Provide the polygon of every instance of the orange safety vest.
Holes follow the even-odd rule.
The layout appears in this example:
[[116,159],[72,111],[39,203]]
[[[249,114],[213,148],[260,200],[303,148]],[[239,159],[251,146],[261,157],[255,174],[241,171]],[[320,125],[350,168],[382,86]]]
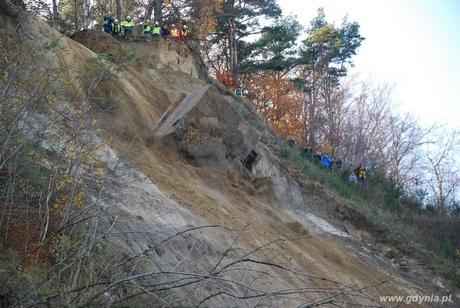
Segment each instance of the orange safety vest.
[[177,28],[173,28],[170,30],[170,34],[172,38],[179,38],[179,30]]

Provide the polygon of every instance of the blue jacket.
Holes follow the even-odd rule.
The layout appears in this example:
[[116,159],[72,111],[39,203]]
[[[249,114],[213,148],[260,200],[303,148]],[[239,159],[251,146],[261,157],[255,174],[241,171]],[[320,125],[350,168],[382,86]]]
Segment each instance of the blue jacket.
[[108,25],[110,27],[114,20],[113,17],[109,16],[110,15],[105,15],[103,18],[104,22],[103,20],[103,25]]

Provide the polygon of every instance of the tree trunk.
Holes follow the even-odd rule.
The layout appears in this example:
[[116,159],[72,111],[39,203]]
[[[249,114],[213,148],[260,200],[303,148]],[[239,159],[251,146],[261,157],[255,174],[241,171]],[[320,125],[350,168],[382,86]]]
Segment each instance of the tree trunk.
[[309,124],[309,133],[308,144],[316,150],[317,148],[316,132],[317,128],[316,112],[317,98],[317,73],[313,65],[312,74],[312,79],[310,97],[310,101],[307,109],[308,111],[308,117],[306,117]]
[[121,21],[121,15],[122,11],[121,13],[122,8],[121,4],[121,0],[116,0],[117,10],[117,19]]
[[85,18],[83,22],[83,27],[85,30],[89,28],[90,26],[90,1],[88,0],[84,0],[84,18]]
[[53,13],[52,17],[53,23],[54,28],[58,29],[58,23],[59,17],[58,8],[58,4],[57,0],[52,0],[52,5]]
[[75,31],[78,31],[79,30],[78,23],[78,11],[77,0],[74,0],[74,7],[75,17],[74,15],[75,19]]
[[144,23],[146,20],[150,20],[152,15],[155,4],[154,0],[150,0],[148,3],[145,14],[144,19]]
[[162,0],[153,0],[154,2],[154,20],[160,22],[158,23],[162,24]]
[[237,53],[236,34],[235,27],[235,16],[230,17],[229,26],[229,38],[230,60],[230,71],[233,76],[234,76],[235,80],[235,85],[239,88],[239,84],[237,72],[237,66],[238,62]]

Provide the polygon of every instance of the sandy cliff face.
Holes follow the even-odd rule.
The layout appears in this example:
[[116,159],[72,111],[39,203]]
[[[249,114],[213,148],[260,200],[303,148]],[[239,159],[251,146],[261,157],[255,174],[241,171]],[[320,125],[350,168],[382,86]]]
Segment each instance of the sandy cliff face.
[[[206,85],[194,68],[198,64],[186,46],[170,40],[161,40],[150,42],[128,42],[123,44],[124,49],[135,50],[137,57],[133,66],[128,66],[119,84],[120,105],[114,117],[106,118],[106,130],[120,135],[146,130],[135,143],[136,148],[143,149],[138,169],[143,175],[128,188],[122,191],[119,200],[111,209],[113,214],[123,218],[123,226],[133,232],[125,243],[119,243],[119,248],[131,255],[156,244],[162,238],[187,230],[200,229],[175,236],[172,242],[159,246],[150,256],[160,268],[175,268],[210,277],[201,283],[202,289],[193,291],[192,295],[180,301],[186,305],[194,305],[207,296],[212,297],[205,303],[212,307],[251,307],[261,304],[271,307],[289,307],[328,301],[323,292],[332,292],[338,301],[370,304],[381,295],[415,295],[435,292],[416,284],[409,276],[401,275],[398,269],[380,255],[371,252],[371,247],[313,213],[324,213],[333,207],[325,193],[312,186],[312,191],[301,187],[277,162],[268,149],[262,143],[255,143],[254,148],[260,158],[252,171],[255,176],[252,180],[244,177],[244,168],[234,164],[206,163],[205,157],[198,163],[179,150],[150,131],[171,105],[180,105],[186,95]],[[206,116],[205,108],[187,112],[184,121],[199,122],[201,117]],[[250,294],[265,293],[264,298],[243,299],[247,285],[251,288]],[[279,297],[270,295],[282,290],[300,290],[294,297],[281,292]],[[204,104],[221,101],[218,93],[213,92]],[[231,123],[237,115],[225,113],[219,121],[225,118]],[[129,140],[117,139],[118,151]],[[200,131],[198,138],[209,134],[213,125],[209,125],[209,131]],[[184,131],[175,136],[178,143],[183,137]],[[280,263],[280,268],[263,264]],[[220,292],[229,293],[221,296],[210,296]]]
[[[150,303],[163,306],[256,307],[308,307],[317,303],[329,308],[334,303],[340,307],[359,305],[393,306],[397,303],[382,302],[380,296],[387,295],[411,296],[432,294],[439,292],[430,281],[423,282],[408,272],[402,271],[374,248],[372,240],[363,241],[364,234],[347,221],[337,222],[339,205],[323,189],[307,183],[299,184],[264,144],[254,141],[250,148],[260,156],[248,176],[248,169],[239,163],[248,153],[237,153],[227,143],[222,160],[235,155],[224,163],[197,163],[181,146],[180,142],[191,128],[186,127],[180,136],[172,132],[167,140],[156,135],[154,128],[171,105],[178,107],[188,94],[207,86],[202,64],[186,45],[168,39],[116,41],[105,33],[88,31],[76,34],[72,39],[62,37],[50,30],[61,46],[53,55],[67,76],[75,80],[73,87],[85,96],[84,83],[75,78],[89,61],[100,59],[100,54],[133,54],[133,60],[107,63],[116,74],[116,78],[101,81],[94,93],[95,101],[113,104],[109,111],[100,116],[102,135],[112,138],[112,155],[123,155],[127,146],[137,154],[134,164],[124,175],[130,184],[114,194],[114,201],[107,205],[107,227],[112,231],[105,238],[111,254],[127,257],[143,256],[125,273],[149,291],[141,297]],[[207,98],[207,105],[215,102],[232,104],[233,96],[224,97],[215,88]],[[204,114],[196,110],[178,118],[189,124]],[[206,134],[217,138],[211,115],[207,123],[210,131],[199,131],[197,138]],[[230,113],[219,116],[218,121],[245,121]],[[130,290],[123,289],[106,296],[116,298],[129,295]],[[416,307],[434,307],[433,302],[406,305]],[[33,35],[43,34],[46,27],[41,25]],[[160,291],[154,287],[160,284],[169,287]],[[211,146],[217,146],[219,139],[213,139]]]

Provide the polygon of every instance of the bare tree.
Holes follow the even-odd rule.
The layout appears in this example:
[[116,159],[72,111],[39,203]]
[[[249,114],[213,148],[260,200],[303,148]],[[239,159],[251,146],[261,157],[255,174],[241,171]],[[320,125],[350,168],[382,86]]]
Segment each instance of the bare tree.
[[346,112],[342,113],[341,125],[342,135],[341,133],[342,144],[341,151],[346,154],[347,160],[353,164],[361,163],[380,162],[385,156],[385,147],[388,143],[389,137],[388,122],[392,115],[395,107],[390,95],[393,87],[388,84],[382,84],[375,87],[369,82],[361,84],[358,94],[354,96],[352,102],[345,108]]
[[382,157],[385,162],[383,166],[385,171],[393,178],[398,186],[410,187],[410,183],[414,181],[419,175],[423,158],[423,146],[428,143],[427,137],[438,127],[435,123],[430,127],[423,129],[419,126],[417,121],[411,114],[406,114],[402,117],[396,116],[392,116],[388,122],[388,130],[390,134],[386,148]]
[[457,154],[460,146],[460,132],[456,131],[447,132],[447,131],[433,137],[433,138],[427,148],[426,156],[427,162],[425,169],[427,178],[426,182],[431,192],[434,199],[434,204],[440,212],[445,213],[449,210],[449,205],[458,201],[457,188],[460,183],[460,171]]

